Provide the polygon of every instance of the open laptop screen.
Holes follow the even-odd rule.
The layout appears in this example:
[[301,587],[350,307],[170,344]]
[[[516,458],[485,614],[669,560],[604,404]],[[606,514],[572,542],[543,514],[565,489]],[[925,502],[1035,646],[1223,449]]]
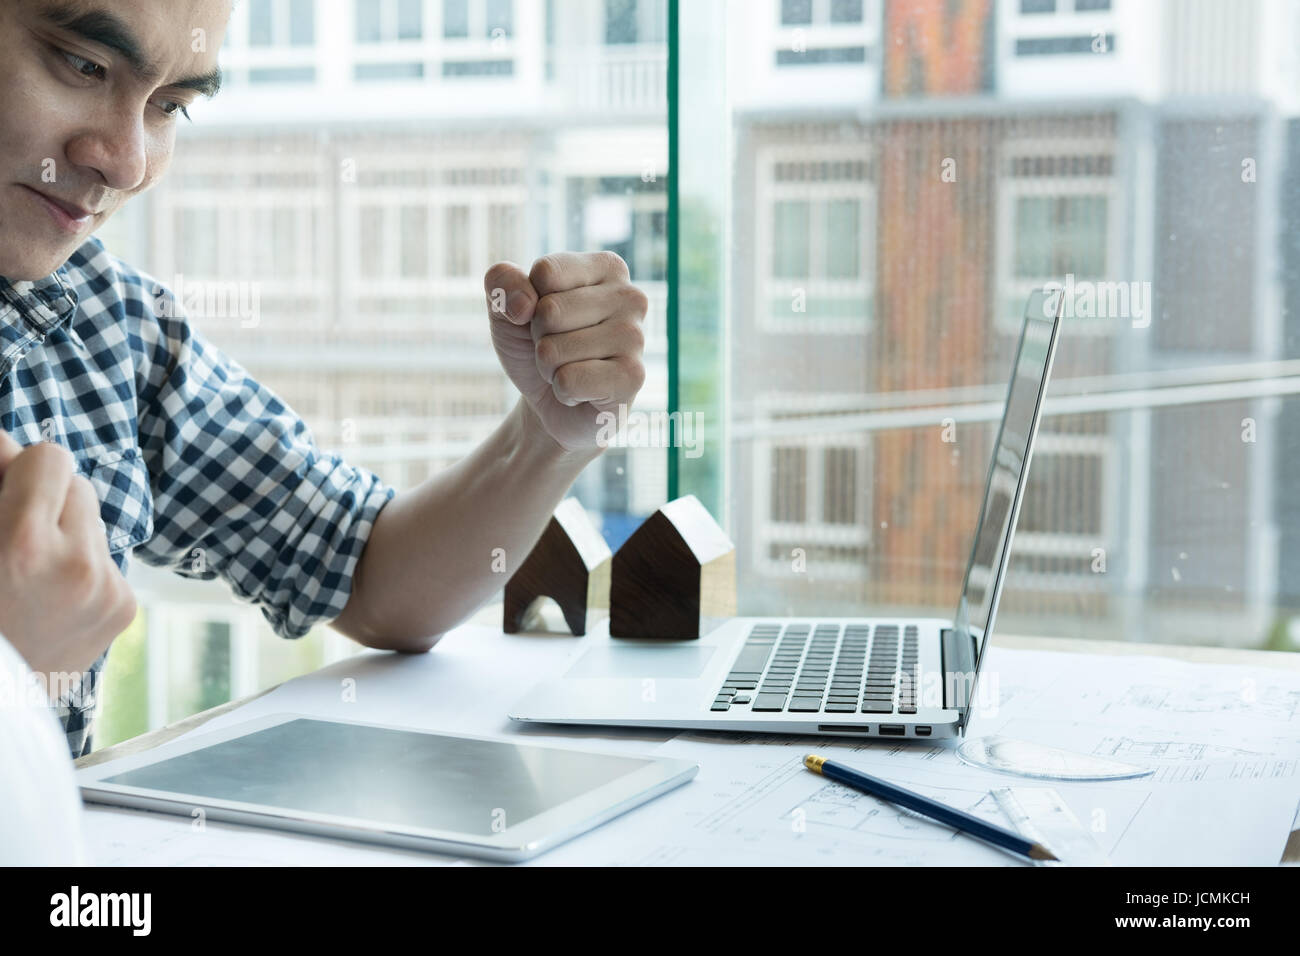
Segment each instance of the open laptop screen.
[[1016,521],[1029,468],[1032,445],[1055,350],[1064,294],[1059,285],[1033,291],[1029,299],[1002,420],[997,434],[979,520],[955,619],[955,638],[969,647],[974,638],[974,668],[964,679],[956,678],[954,700],[962,714],[962,726],[966,726],[968,706],[974,699],[975,680],[987,638],[991,636]]

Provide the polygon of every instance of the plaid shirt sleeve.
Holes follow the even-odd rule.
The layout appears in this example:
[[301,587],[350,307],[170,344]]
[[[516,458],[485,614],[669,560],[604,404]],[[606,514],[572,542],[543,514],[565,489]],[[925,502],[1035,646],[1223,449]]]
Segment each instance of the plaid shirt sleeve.
[[347,604],[354,570],[379,512],[395,493],[374,475],[319,450],[304,422],[267,388],[197,332],[176,308],[154,308],[156,314],[140,324],[140,349],[151,358],[136,372],[140,448],[148,467],[153,498],[154,534],[134,551],[141,560],[191,578],[224,578],[238,598],[257,604],[276,632],[289,639],[304,636],[315,624],[334,620]]

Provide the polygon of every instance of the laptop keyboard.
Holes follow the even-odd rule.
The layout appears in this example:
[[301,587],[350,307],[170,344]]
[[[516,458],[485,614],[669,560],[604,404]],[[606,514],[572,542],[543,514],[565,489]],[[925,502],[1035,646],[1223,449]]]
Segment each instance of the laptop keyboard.
[[722,712],[748,708],[750,712],[916,714],[916,690],[919,684],[918,629],[912,624],[901,628],[892,624],[821,624],[764,622],[753,625],[732,668],[722,684],[710,709]]

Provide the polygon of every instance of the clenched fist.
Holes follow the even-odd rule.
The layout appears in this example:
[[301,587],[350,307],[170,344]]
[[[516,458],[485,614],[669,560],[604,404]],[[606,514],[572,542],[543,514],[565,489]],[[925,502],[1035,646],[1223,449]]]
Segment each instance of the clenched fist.
[[536,414],[546,432],[567,452],[596,448],[602,412],[618,413],[619,406],[631,404],[645,380],[643,323],[647,308],[647,295],[631,284],[627,264],[613,252],[587,254],[561,253],[538,258],[527,275],[513,263],[497,263],[486,272],[485,283],[493,342],[504,370]]
[[97,495],[88,479],[78,475],[72,454],[61,446],[45,443],[24,447],[0,430],[0,633],[23,655],[32,671],[49,679],[51,674],[84,671],[133,620],[137,606],[130,588],[109,553]]

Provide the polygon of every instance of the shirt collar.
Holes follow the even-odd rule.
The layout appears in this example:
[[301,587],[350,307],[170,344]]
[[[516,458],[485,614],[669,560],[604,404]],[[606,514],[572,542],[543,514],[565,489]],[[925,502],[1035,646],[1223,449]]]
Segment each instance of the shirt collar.
[[39,280],[12,282],[0,276],[0,316],[11,308],[22,321],[44,336],[69,320],[75,312],[78,304],[78,297],[70,282],[66,264],[53,274]]

